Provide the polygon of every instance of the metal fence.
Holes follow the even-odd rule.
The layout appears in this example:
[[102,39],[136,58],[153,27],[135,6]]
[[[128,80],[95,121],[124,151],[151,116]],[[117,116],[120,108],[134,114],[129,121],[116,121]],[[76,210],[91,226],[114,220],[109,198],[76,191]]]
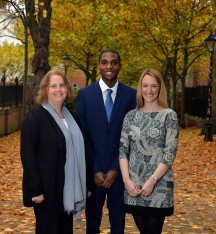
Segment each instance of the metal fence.
[[[193,88],[186,87],[185,90],[185,113],[190,114],[188,115],[196,116],[201,118],[205,118],[206,116],[208,104],[208,86],[199,86],[195,87],[191,87]],[[0,83],[0,108],[18,106],[22,104],[23,87],[22,82],[19,82],[17,77],[13,82],[7,83],[5,81],[5,77],[3,76]]]
[[9,107],[18,106],[22,104],[23,87],[22,83],[19,83],[18,78],[14,78],[16,79],[12,82],[6,82],[6,78],[3,76],[0,83],[0,107],[2,108]]
[[185,113],[202,118],[205,118],[207,113],[208,101],[208,86],[199,86],[190,88],[189,87],[185,88]]

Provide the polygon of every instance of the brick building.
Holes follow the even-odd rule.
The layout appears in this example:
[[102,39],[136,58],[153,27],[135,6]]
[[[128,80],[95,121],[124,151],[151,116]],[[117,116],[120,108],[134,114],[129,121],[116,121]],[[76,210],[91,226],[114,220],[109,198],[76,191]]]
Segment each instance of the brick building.
[[67,71],[67,74],[66,75],[72,88],[75,90],[77,90],[86,86],[86,80],[85,75],[83,71],[79,69],[76,69],[76,70],[69,67]]

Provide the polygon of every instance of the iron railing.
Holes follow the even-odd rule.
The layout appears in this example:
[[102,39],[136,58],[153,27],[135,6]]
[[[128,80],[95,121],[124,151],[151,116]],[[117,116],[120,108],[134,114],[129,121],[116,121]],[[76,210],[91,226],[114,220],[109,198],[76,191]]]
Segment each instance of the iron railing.
[[22,104],[23,86],[22,82],[19,82],[19,79],[16,77],[13,81],[7,82],[6,81],[6,77],[3,75],[1,79],[0,86],[0,108],[13,107],[15,106],[16,107]]

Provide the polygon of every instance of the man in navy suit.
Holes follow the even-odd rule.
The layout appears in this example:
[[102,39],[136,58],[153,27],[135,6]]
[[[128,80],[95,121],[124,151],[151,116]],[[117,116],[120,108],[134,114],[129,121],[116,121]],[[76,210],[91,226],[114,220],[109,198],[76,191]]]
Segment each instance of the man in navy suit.
[[[89,86],[79,90],[77,98],[76,110],[81,122],[81,124],[89,137],[92,144],[93,152],[92,162],[93,167],[92,170],[94,177],[95,186],[92,195],[88,198],[86,210],[87,228],[87,234],[99,234],[103,207],[106,200],[109,212],[110,230],[110,234],[123,234],[124,232],[125,221],[124,200],[124,187],[119,165],[119,143],[122,124],[125,114],[136,106],[136,91],[133,89],[119,82],[117,78],[121,67],[121,61],[118,52],[111,50],[102,51],[99,57],[99,68],[101,76],[99,81]],[[107,89],[111,89],[111,102],[113,103],[113,107],[111,107],[111,116],[107,117],[105,106],[108,92]]]

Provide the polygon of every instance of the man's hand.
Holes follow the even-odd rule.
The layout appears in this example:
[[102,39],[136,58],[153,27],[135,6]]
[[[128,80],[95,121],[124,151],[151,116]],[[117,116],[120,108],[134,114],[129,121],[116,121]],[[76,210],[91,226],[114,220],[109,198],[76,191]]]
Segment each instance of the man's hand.
[[105,180],[103,184],[102,183],[102,187],[106,188],[110,188],[113,184],[117,178],[118,176],[118,172],[114,170],[112,170],[108,171],[105,175]]
[[34,197],[32,197],[32,201],[36,203],[42,203],[44,200],[44,196],[42,193],[41,195]]
[[105,180],[105,174],[103,172],[99,172],[94,175],[94,180],[96,184],[100,187],[101,185],[102,187]]

